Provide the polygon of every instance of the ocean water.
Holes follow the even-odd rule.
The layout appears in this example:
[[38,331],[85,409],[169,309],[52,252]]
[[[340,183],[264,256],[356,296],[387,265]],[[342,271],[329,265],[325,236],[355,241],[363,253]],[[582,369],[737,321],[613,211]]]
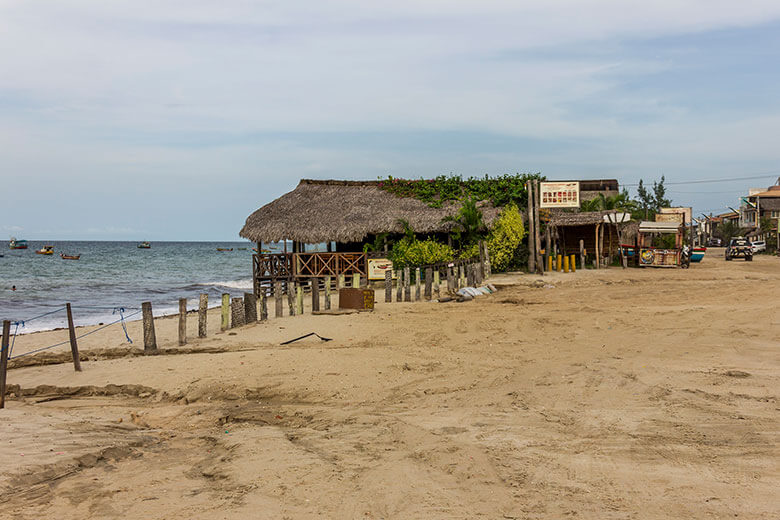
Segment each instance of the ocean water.
[[[155,315],[178,313],[178,298],[188,297],[188,309],[197,309],[199,293],[208,293],[210,307],[219,305],[222,292],[238,296],[252,291],[252,242],[151,242],[151,249],[138,249],[138,242],[80,241],[59,241],[49,242],[29,241],[27,250],[10,250],[6,241],[0,244],[0,320],[25,321],[19,333],[47,330],[67,326],[66,313],[60,310],[48,316],[36,317],[62,307],[69,301],[73,307],[74,321],[77,326],[112,322],[120,316],[114,308],[125,307],[125,316],[140,308],[142,302],[151,301]],[[54,245],[54,255],[49,256],[34,254],[45,244]],[[58,255],[62,252],[81,255],[80,260],[64,260]],[[218,247],[234,249],[226,252],[217,251]],[[268,249],[279,250],[279,246],[273,245]]]

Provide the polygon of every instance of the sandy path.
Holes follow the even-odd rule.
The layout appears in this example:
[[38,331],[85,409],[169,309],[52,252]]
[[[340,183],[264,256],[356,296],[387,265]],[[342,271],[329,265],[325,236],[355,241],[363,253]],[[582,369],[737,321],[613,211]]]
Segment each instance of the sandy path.
[[[543,277],[553,288],[534,288],[535,276],[505,275],[493,279],[504,286],[498,294],[463,304],[379,304],[375,313],[344,316],[304,316],[275,320],[192,341],[192,348],[226,348],[228,352],[89,360],[78,375],[68,363],[12,369],[7,379],[30,395],[11,399],[0,415],[0,494],[3,498],[2,518],[619,518],[777,518],[780,505],[774,496],[780,482],[777,391],[780,367],[779,259],[759,255],[753,263],[728,262],[714,255],[690,270],[604,270]],[[158,320],[160,346],[175,348],[176,320]],[[277,343],[312,331],[335,339],[326,343],[309,339],[283,348]],[[123,347],[116,333],[104,342],[92,335],[83,350]],[[33,335],[46,342],[58,332]]]

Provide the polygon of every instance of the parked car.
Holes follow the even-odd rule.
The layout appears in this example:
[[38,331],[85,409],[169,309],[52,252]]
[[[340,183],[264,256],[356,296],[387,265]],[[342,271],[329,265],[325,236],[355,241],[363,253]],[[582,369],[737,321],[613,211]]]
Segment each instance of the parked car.
[[756,241],[752,242],[752,246],[753,252],[754,253],[765,251],[766,251],[766,241],[760,240],[762,241]]
[[723,243],[722,239],[718,238],[710,238],[708,242],[708,247],[722,247]]
[[729,261],[735,258],[742,257],[747,261],[752,261],[753,253],[752,243],[747,239],[743,237],[736,237],[731,239],[725,251],[725,260]]

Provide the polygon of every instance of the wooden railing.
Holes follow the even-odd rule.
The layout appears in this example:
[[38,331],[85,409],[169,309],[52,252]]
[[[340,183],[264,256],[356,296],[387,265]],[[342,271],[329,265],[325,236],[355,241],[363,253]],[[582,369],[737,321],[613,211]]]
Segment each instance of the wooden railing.
[[289,280],[303,278],[317,278],[327,276],[350,275],[359,274],[367,277],[368,269],[367,255],[363,253],[339,253],[313,252],[309,253],[254,254],[253,259],[253,272],[256,285],[259,280]]
[[367,276],[367,255],[364,253],[295,253],[293,258],[294,266],[294,277],[298,278],[317,277],[359,274],[363,276]]

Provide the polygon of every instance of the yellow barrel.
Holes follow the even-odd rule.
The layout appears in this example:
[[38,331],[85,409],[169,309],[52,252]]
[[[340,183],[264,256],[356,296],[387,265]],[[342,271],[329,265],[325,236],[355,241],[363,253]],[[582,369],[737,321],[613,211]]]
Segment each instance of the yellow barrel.
[[574,254],[571,254],[570,257],[570,264],[571,270],[572,272],[576,272],[576,259]]
[[547,263],[547,271],[550,272],[553,270],[553,259],[552,255],[551,255],[547,257],[548,262]]
[[563,259],[563,269],[564,273],[568,273],[569,271],[569,256],[564,256]]
[[557,256],[556,269],[558,272],[561,272],[562,266],[562,255],[558,254]]

